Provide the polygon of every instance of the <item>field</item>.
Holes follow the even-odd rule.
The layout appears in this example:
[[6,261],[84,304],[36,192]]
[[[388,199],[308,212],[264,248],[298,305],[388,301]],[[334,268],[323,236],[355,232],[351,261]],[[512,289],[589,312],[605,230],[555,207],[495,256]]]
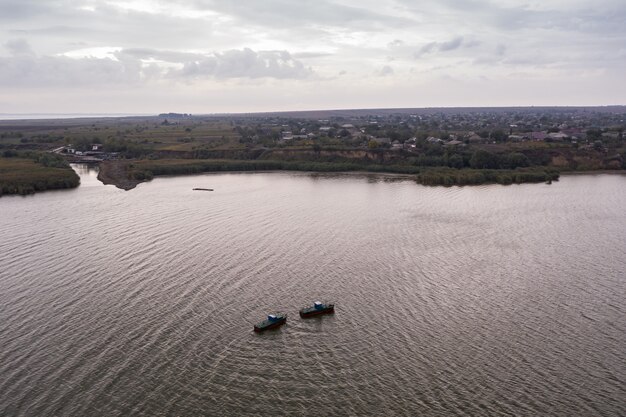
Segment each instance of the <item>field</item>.
[[80,149],[87,149],[94,143],[126,144],[135,145],[145,151],[191,151],[199,147],[218,149],[239,147],[238,135],[229,121],[198,118],[173,120],[144,117],[121,118],[73,119],[24,121],[0,121],[0,146],[27,149],[49,149],[70,144]]

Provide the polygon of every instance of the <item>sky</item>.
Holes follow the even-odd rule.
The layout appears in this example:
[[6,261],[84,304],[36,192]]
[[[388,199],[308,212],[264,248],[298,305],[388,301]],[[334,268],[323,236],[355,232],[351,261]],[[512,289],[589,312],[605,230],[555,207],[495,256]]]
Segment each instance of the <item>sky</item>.
[[0,0],[0,113],[110,113],[151,114],[164,112],[209,113],[365,108],[578,105],[626,105],[626,0],[549,0],[533,1],[491,0],[257,0]]

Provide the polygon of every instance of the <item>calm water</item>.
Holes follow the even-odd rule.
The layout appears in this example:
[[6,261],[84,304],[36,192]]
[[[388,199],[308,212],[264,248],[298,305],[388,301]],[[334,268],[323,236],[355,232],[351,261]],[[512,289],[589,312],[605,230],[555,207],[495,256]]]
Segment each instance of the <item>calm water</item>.
[[[427,188],[408,181],[388,181],[362,176],[312,176],[298,173],[224,174],[158,179],[127,192],[99,184],[93,171],[80,169],[83,185],[76,190],[50,192],[28,197],[0,198],[0,415],[4,416],[381,415],[626,416],[626,176],[608,175],[567,177],[551,185],[488,186],[459,188]],[[319,298],[337,301],[337,314],[304,321],[297,317],[297,309]],[[290,313],[286,327],[265,334],[253,334],[252,325],[273,309]],[[193,187],[215,188],[214,192],[191,191]]]

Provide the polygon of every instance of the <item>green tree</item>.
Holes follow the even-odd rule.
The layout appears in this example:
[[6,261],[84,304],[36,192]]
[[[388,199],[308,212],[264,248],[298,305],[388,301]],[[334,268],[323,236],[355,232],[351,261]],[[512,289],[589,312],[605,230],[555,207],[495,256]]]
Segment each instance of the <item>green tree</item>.
[[448,159],[448,164],[451,168],[462,169],[464,165],[464,161],[462,156],[458,154],[452,154]]
[[526,155],[522,153],[517,152],[513,152],[505,156],[503,163],[503,168],[514,169],[520,167],[526,167],[530,166],[530,161]]
[[499,166],[498,159],[497,155],[487,151],[483,150],[476,150],[473,154],[470,160],[470,166],[475,169],[497,169]]
[[492,138],[497,141],[500,142],[506,141],[507,137],[508,138],[504,131],[499,129],[492,132]]

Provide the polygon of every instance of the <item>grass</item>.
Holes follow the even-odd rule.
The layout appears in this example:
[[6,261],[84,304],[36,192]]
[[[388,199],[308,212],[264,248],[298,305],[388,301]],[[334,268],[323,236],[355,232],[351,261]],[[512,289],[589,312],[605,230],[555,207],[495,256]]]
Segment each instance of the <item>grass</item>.
[[193,174],[205,172],[236,171],[256,171],[279,170],[325,172],[358,171],[399,173],[406,174],[414,174],[419,172],[419,168],[410,166],[382,165],[371,164],[319,162],[301,161],[257,160],[199,159],[194,160],[172,159],[161,159],[157,160],[141,160],[133,161],[129,166],[129,177],[140,180],[147,180],[160,175],[176,175]]
[[80,182],[78,175],[69,167],[51,167],[38,163],[31,159],[19,158],[8,158],[0,157],[0,195],[17,194],[24,195],[46,190],[53,189],[73,188],[78,186]]
[[459,170],[448,168],[431,168],[417,175],[417,182],[426,185],[442,185],[446,186],[461,185],[474,185],[496,183],[506,185],[512,184],[545,182],[548,181],[558,180],[559,176],[558,171],[539,168],[528,168],[512,170],[466,169]]
[[151,179],[155,176],[194,174],[206,172],[245,171],[287,170],[298,171],[329,172],[361,171],[370,172],[381,172],[403,174],[415,174],[417,182],[426,185],[471,185],[491,183],[507,184],[558,180],[559,175],[557,171],[538,168],[529,168],[513,170],[488,170],[437,168],[427,168],[403,165],[386,165],[370,164],[297,161],[263,160],[237,160],[215,159],[193,160],[169,159],[160,160],[141,160],[133,161],[128,167],[128,177],[142,181]]

